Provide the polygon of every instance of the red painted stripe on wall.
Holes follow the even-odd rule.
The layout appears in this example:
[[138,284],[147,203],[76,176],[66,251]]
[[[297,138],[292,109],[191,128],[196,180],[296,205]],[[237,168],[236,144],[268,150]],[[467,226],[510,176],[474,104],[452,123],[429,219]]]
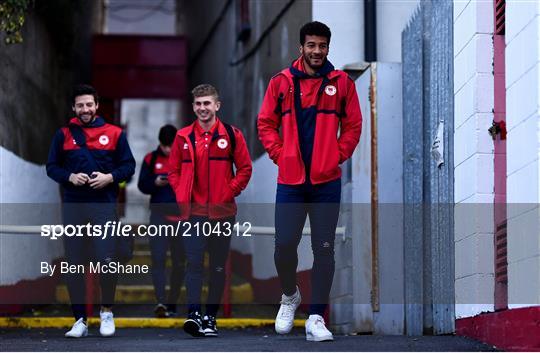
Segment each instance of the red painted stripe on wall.
[[[0,316],[9,316],[22,313],[26,307],[34,306],[32,304],[40,305],[47,303],[54,303],[56,299],[56,288],[61,278],[57,273],[53,276],[45,276],[30,280],[22,280],[12,285],[0,286]],[[62,259],[56,259],[53,264],[57,266]]]
[[[0,315],[13,315],[18,314],[24,311],[25,307],[29,306],[33,303],[39,304],[55,302],[55,291],[59,280],[58,276],[52,277],[47,276],[32,280],[26,280],[20,281],[13,285],[5,286],[0,286]],[[8,304],[10,303],[17,303],[15,304]]]
[[540,306],[506,310],[492,313],[486,313],[474,317],[461,319],[456,320],[456,333],[459,335],[473,338],[495,346],[500,349],[512,351],[540,351]]

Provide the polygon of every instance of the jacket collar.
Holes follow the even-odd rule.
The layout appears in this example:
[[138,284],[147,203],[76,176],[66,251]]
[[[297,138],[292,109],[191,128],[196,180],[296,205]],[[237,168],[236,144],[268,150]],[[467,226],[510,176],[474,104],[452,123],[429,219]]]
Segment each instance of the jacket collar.
[[159,145],[158,145],[155,151],[156,151],[157,155],[165,157],[167,157],[163,152],[160,147]]
[[[200,124],[199,124],[197,120],[193,123],[193,129],[196,135],[196,137],[199,137],[203,135],[207,131],[204,131]],[[219,120],[216,116],[216,121],[214,124],[208,131],[209,134],[212,135],[217,131],[219,124]]]
[[69,122],[69,124],[72,124],[80,126],[84,128],[89,127],[99,127],[105,125],[105,121],[102,117],[98,116],[97,115],[95,119],[92,123],[88,124],[84,124],[76,117],[71,118]]
[[[212,134],[213,139],[217,137],[218,136],[226,135],[227,133],[223,124],[217,116],[216,117],[216,122],[214,126],[209,130]],[[196,133],[196,129],[195,127],[198,122],[194,121],[188,128],[179,130],[178,135],[188,139],[192,133]]]
[[315,76],[311,76],[306,73],[305,70],[302,56],[293,61],[290,67],[283,70],[282,72],[288,77],[292,79],[294,77],[301,79],[318,78],[326,76],[331,79],[338,75],[338,71],[334,67],[328,59],[325,62],[321,68],[316,72]]

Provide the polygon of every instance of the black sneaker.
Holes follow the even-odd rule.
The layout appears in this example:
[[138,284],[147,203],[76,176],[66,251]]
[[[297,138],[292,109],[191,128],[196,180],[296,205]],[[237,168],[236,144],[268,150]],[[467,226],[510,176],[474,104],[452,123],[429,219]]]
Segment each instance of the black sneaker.
[[167,307],[166,317],[170,318],[175,317],[177,316],[176,305],[173,304],[169,304],[165,306]]
[[203,329],[205,337],[217,337],[218,335],[218,331],[217,329],[216,318],[213,316],[204,315],[202,323],[203,323]]
[[204,337],[205,335],[202,326],[202,320],[201,316],[199,312],[190,312],[187,319],[184,323],[183,326],[184,331],[194,337]]

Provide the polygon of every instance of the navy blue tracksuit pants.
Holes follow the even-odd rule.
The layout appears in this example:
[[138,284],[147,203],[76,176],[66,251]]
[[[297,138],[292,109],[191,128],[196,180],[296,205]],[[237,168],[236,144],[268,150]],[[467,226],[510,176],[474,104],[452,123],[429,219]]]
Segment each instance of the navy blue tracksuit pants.
[[[188,311],[191,312],[197,311],[201,314],[201,296],[204,273],[204,253],[208,250],[209,262],[208,291],[208,295],[206,307],[206,315],[216,316],[220,305],[224,289],[225,279],[225,267],[229,252],[231,236],[217,236],[215,233],[207,237],[202,235],[202,230],[204,222],[210,222],[212,230],[217,222],[228,222],[231,226],[231,230],[236,218],[232,217],[219,220],[211,220],[207,217],[197,216],[191,216],[189,222],[192,226],[188,236],[183,237],[184,246],[187,262],[185,281],[187,295]],[[199,226],[200,233],[197,237],[197,232],[194,226],[197,222]]]
[[335,270],[334,247],[335,232],[339,215],[341,192],[341,178],[324,184],[313,185],[308,182],[301,185],[290,185],[278,184],[276,196],[275,221],[276,234],[274,259],[284,295],[293,295],[296,290],[296,273],[298,262],[297,249],[301,238],[307,215],[309,215],[311,231],[311,242],[314,259],[311,275],[312,295],[312,302],[310,306],[310,314],[323,315],[326,308]]
[[[71,265],[88,265],[89,261],[105,263],[116,261],[118,238],[107,235],[104,240],[100,237],[90,237],[85,234],[81,237],[63,237],[64,250],[66,261]],[[63,203],[63,221],[65,225],[86,225],[89,221],[91,225],[105,225],[107,221],[117,221],[116,203]],[[86,285],[84,273],[70,273],[65,276],[75,321],[82,317],[86,321],[85,305],[86,301]],[[113,306],[118,274],[101,273],[99,277],[101,292],[101,304],[105,307]]]

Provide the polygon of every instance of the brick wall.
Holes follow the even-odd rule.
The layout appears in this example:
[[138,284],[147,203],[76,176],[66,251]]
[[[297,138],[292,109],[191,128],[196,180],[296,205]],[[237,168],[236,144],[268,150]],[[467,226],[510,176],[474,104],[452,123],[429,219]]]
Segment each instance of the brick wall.
[[472,316],[481,312],[493,310],[493,293],[494,285],[493,262],[493,188],[493,144],[487,131],[493,119],[493,46],[492,42],[493,22],[491,2],[481,1],[454,1],[454,53],[455,129],[454,142],[455,188],[455,216],[456,314],[457,318]]

